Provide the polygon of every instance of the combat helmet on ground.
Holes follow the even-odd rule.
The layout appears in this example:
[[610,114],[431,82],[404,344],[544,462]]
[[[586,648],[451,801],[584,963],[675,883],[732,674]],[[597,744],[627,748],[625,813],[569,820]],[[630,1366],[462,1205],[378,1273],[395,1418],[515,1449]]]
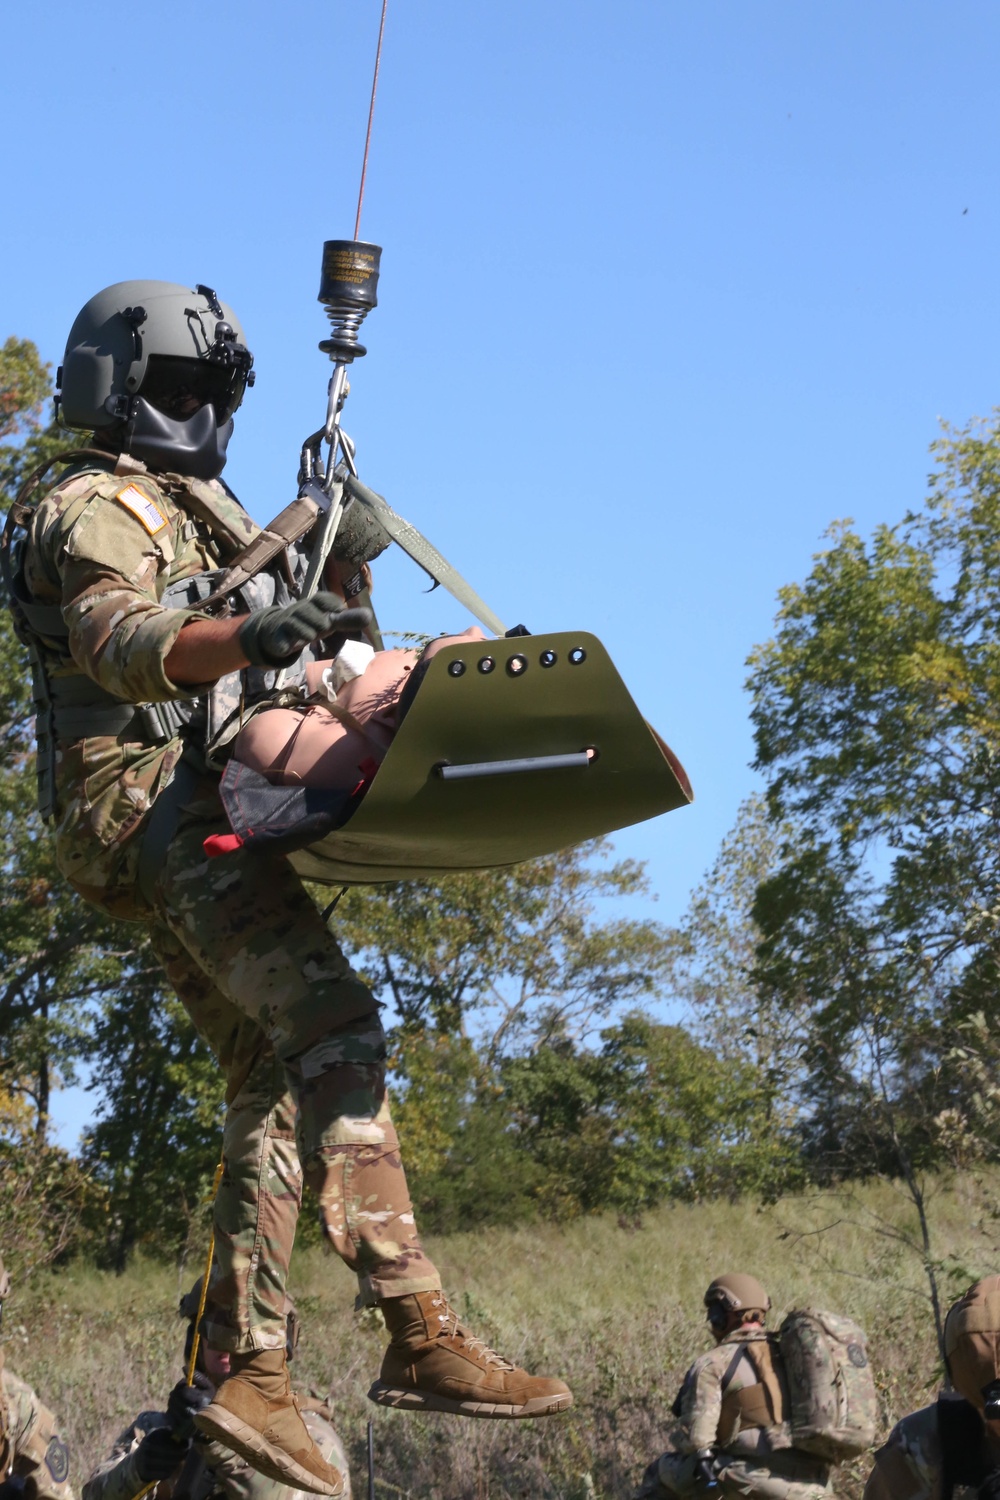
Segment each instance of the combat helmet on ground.
[[961,1395],[992,1421],[1000,1417],[1000,1276],[990,1276],[974,1284],[947,1312],[944,1329],[945,1356],[952,1382]]
[[233,418],[248,385],[253,385],[253,359],[234,311],[203,284],[193,289],[169,282],[137,280],[114,284],[90,299],[75,319],[57,377],[59,417],[65,426],[87,430],[154,468],[209,479],[222,472]]

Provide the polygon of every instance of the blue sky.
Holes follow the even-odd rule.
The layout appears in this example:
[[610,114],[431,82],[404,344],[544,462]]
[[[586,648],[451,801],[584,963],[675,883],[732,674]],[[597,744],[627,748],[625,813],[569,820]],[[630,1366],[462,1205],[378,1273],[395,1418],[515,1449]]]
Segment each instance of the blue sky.
[[[804,575],[831,519],[852,515],[865,531],[921,502],[939,418],[961,424],[998,401],[998,7],[985,1],[928,4],[921,0],[698,0],[504,0],[504,4],[390,0],[361,236],[384,246],[379,307],[369,316],[344,423],[358,443],[361,475],[435,542],[503,617],[540,629],[589,628],[602,637],[644,712],[684,760],[698,796],[694,807],[618,837],[619,851],[647,859],[662,919],[676,919],[755,780],[743,682],[748,651],[770,634],[777,588]],[[240,313],[259,378],[239,414],[226,476],[261,522],[292,498],[301,439],[322,421],[329,364],[315,347],[327,328],[316,298],[322,240],[352,235],[380,0],[121,5],[15,7],[5,21],[5,110],[22,143],[5,154],[7,210],[0,225],[0,333],[32,337],[55,366],[75,311],[102,285],[135,276],[211,284]],[[383,627],[434,631],[465,626],[464,614],[401,556],[379,561],[376,601]]]

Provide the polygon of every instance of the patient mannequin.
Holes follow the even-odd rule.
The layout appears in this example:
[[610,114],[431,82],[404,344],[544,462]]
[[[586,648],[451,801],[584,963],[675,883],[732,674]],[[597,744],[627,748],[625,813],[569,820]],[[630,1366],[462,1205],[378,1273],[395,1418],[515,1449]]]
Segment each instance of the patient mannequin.
[[247,721],[235,741],[233,757],[278,785],[355,789],[361,776],[370,780],[363,763],[381,763],[396,733],[398,703],[411,674],[446,645],[485,640],[482,630],[474,626],[461,634],[439,637],[422,650],[396,649],[375,652],[357,676],[349,676],[352,643],[347,643],[339,658],[308,664],[306,674],[310,700],[302,707],[264,709]]

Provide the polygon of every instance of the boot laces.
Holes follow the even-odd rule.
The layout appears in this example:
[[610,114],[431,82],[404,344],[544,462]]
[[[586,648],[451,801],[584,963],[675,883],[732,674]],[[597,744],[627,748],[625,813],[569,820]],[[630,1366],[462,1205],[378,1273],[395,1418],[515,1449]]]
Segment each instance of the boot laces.
[[450,1304],[444,1292],[435,1294],[431,1303],[438,1311],[438,1319],[441,1325],[439,1336],[443,1337],[456,1336],[461,1340],[463,1345],[481,1363],[494,1365],[503,1370],[513,1370],[518,1367],[494,1350],[483,1340],[473,1335],[460,1324],[457,1314]]

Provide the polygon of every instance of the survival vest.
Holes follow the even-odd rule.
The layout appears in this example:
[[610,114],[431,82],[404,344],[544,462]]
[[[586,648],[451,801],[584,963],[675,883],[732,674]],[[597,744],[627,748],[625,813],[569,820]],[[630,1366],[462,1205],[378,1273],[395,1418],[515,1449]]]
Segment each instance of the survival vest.
[[[23,556],[13,540],[16,528],[28,529],[43,475],[57,463],[68,463],[81,474],[91,471],[122,476],[146,473],[144,464],[89,448],[63,452],[34,469],[11,506],[0,543],[0,563],[16,630],[31,660],[36,726],[39,812],[46,819],[55,814],[54,773],[56,743],[89,735],[128,735],[151,744],[166,743],[180,732],[206,752],[213,768],[220,770],[225,747],[235,734],[244,705],[270,696],[276,673],[250,667],[222,678],[201,697],[146,705],[125,703],[81,673],[51,679],[45,670],[40,638],[63,642],[69,636],[58,605],[36,603],[25,590],[22,573]],[[189,477],[157,474],[156,481],[183,497],[183,504],[206,525],[226,562],[219,568],[175,582],[164,591],[160,601],[164,608],[200,609],[228,598],[242,612],[290,603],[298,595],[308,558],[296,545],[318,516],[318,505],[302,498],[293,502],[264,530],[247,521],[254,533],[249,543],[235,533],[209,486]],[[290,686],[302,679],[305,660],[315,654],[308,649],[283,676]],[[213,762],[210,753],[218,747],[220,760]]]
[[790,1311],[778,1331],[778,1342],[788,1386],[790,1432],[793,1447],[835,1463],[868,1450],[874,1441],[877,1418],[877,1398],[863,1331],[853,1321],[840,1315],[812,1309]]

